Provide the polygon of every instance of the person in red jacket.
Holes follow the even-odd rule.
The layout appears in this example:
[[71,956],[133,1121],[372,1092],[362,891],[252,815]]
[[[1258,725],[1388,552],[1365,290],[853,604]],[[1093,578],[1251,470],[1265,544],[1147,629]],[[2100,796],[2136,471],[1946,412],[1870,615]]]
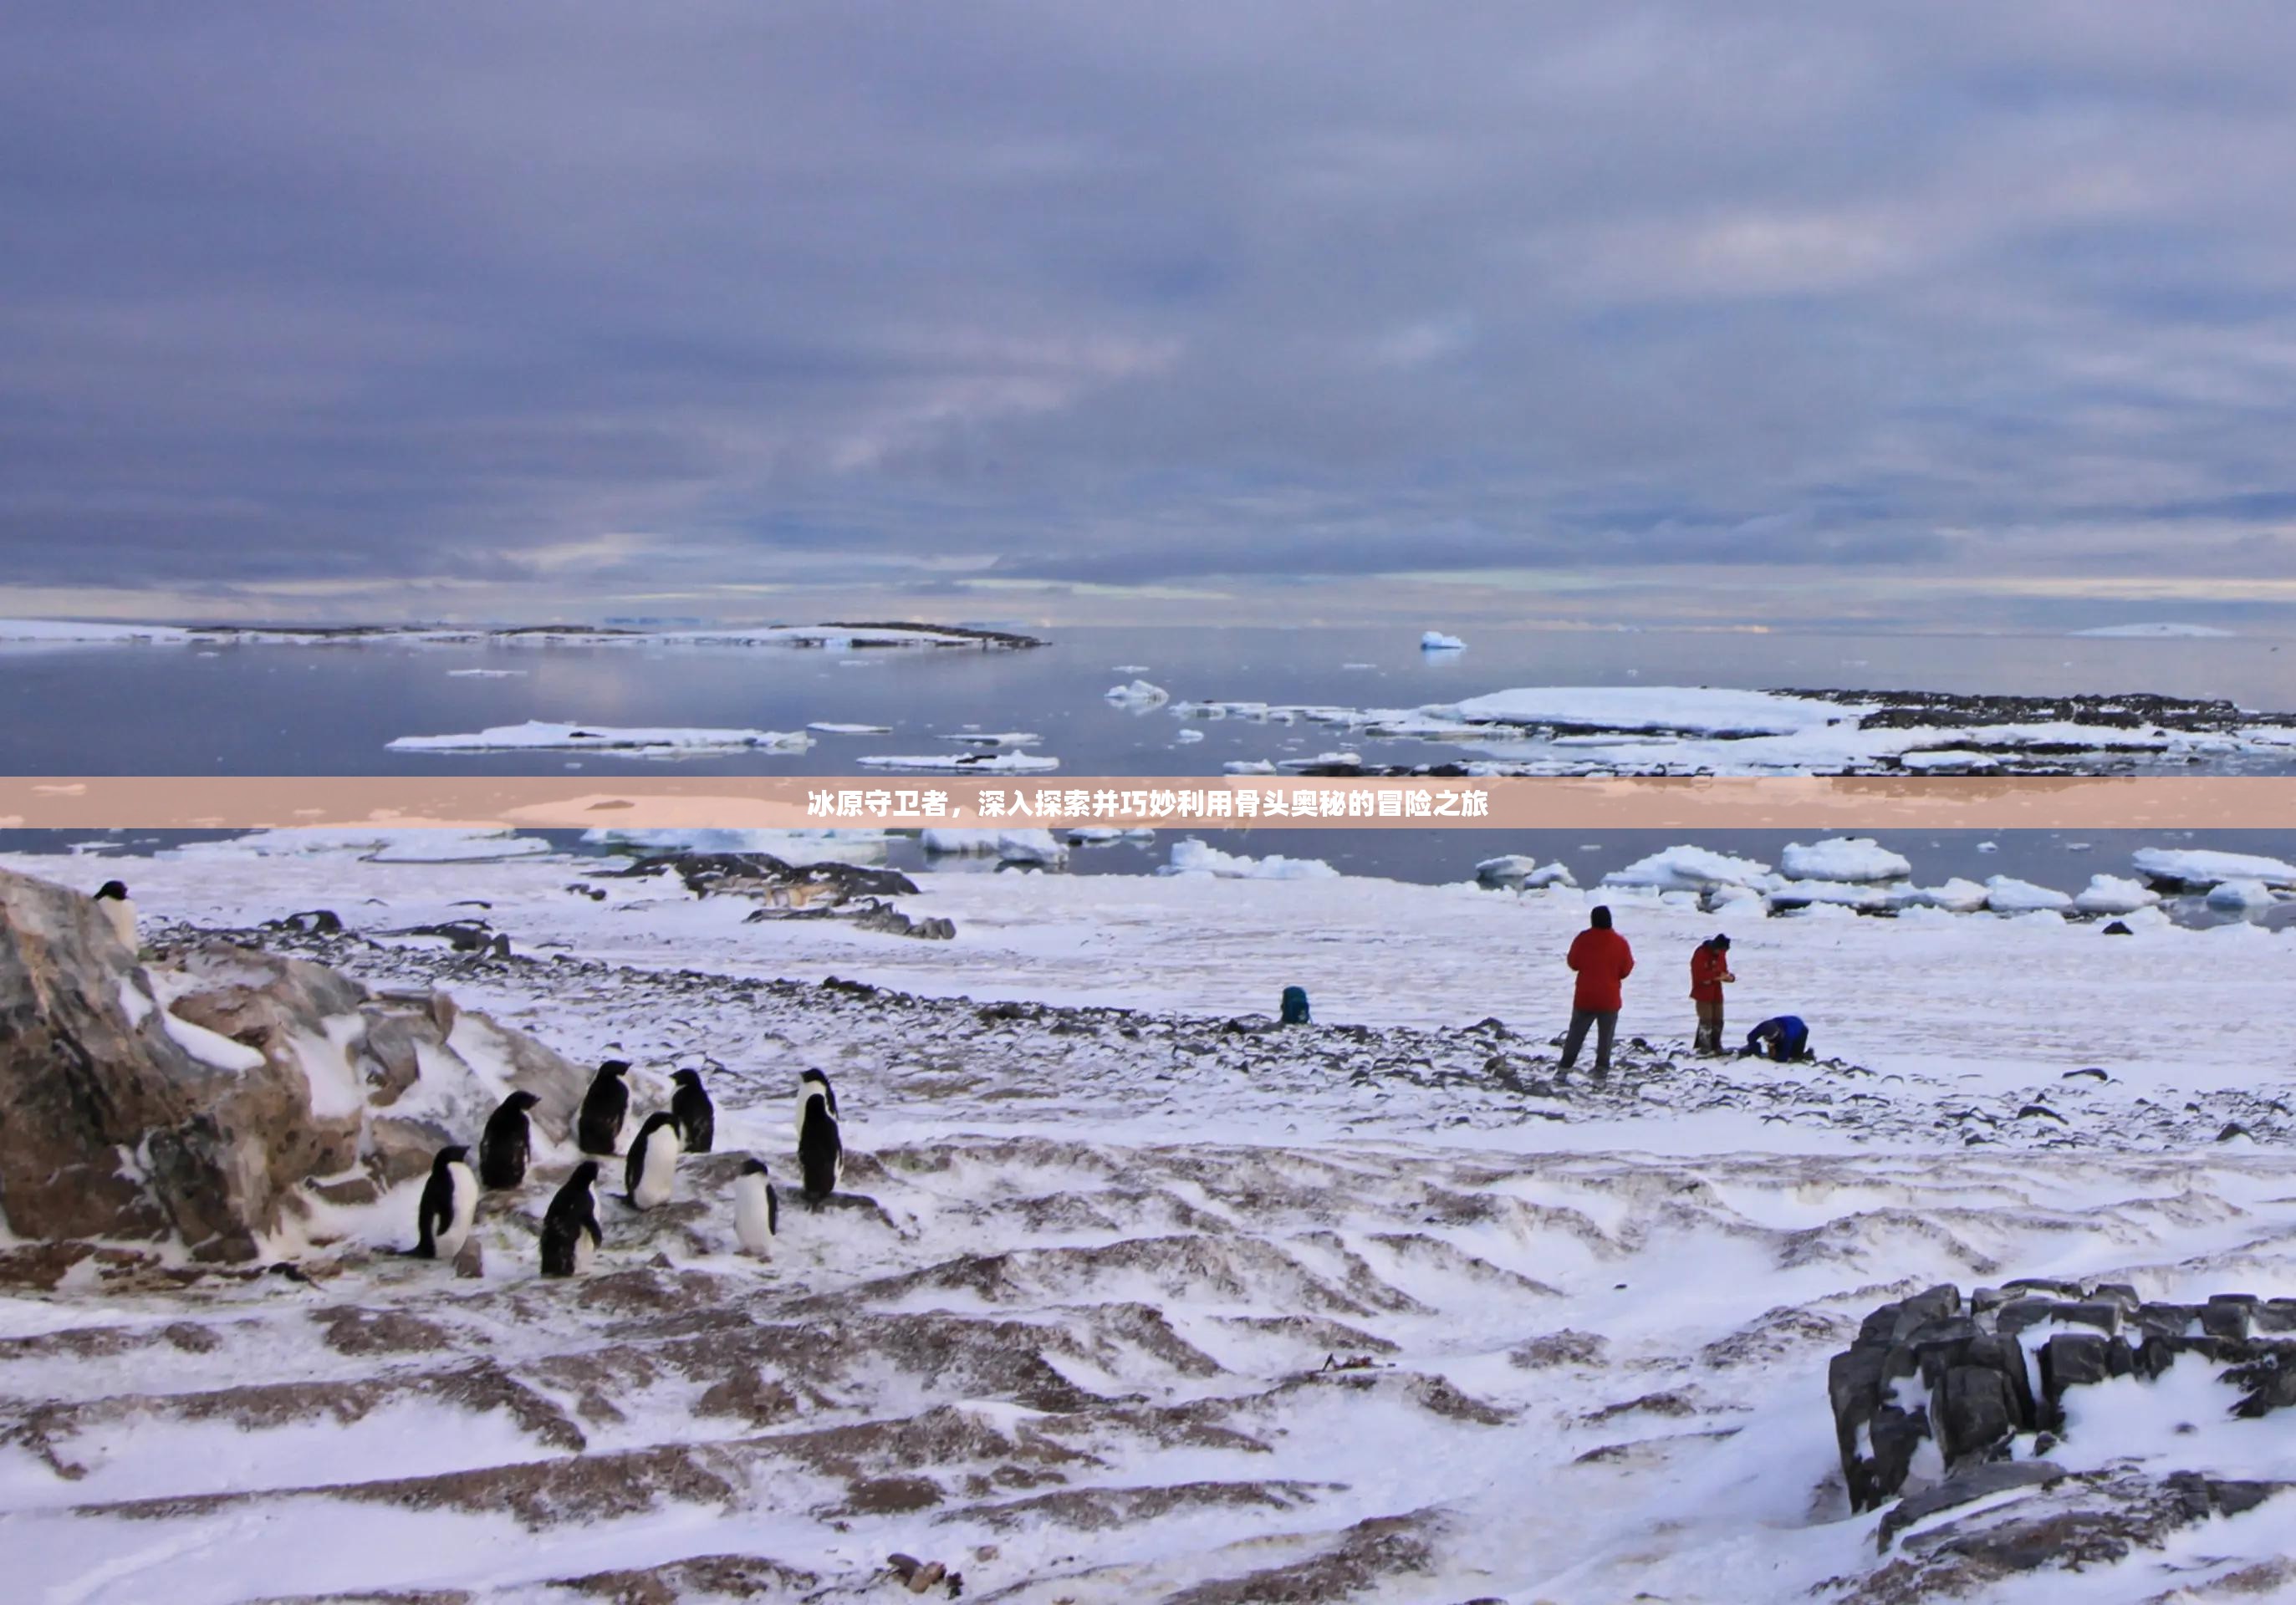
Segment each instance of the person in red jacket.
[[1724,1004],[1723,985],[1735,980],[1728,967],[1729,938],[1718,934],[1695,948],[1691,960],[1691,996],[1696,1009],[1697,1025],[1693,1052],[1703,1057],[1723,1054]]
[[1599,1080],[1607,1077],[1621,1001],[1621,981],[1633,970],[1633,956],[1627,940],[1614,930],[1610,909],[1598,905],[1590,912],[1590,927],[1574,938],[1565,962],[1577,975],[1571,1019],[1560,1061],[1560,1069],[1568,1070],[1574,1063],[1590,1025],[1598,1028],[1594,1076]]

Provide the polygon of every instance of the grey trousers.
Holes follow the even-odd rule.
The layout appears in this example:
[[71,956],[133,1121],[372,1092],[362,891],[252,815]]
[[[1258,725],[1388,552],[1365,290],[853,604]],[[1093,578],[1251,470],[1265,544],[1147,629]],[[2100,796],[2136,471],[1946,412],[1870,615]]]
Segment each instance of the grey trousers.
[[1600,1071],[1608,1071],[1619,1015],[1619,1011],[1595,1011],[1574,1008],[1560,1060],[1560,1068],[1567,1069],[1574,1064],[1590,1025],[1597,1028],[1595,1069]]

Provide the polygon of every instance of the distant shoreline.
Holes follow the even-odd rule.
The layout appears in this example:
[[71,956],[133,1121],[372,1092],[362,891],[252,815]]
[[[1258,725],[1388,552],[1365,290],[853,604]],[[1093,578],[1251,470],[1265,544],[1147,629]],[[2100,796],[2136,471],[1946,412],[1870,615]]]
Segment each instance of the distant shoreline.
[[729,647],[782,647],[849,650],[954,648],[1020,650],[1049,644],[1040,638],[1008,631],[909,622],[853,622],[668,629],[566,625],[471,626],[420,625],[284,626],[125,624],[90,621],[0,619],[0,643],[192,645],[237,644],[316,645],[385,643],[527,646],[623,646],[639,644]]

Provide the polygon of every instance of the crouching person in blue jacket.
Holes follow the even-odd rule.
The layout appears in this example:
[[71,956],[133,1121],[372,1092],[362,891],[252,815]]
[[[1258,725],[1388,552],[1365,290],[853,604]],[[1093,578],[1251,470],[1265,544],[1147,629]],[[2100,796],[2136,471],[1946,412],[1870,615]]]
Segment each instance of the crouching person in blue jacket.
[[1808,1048],[1808,1030],[1802,1020],[1794,1016],[1780,1016],[1763,1020],[1750,1032],[1745,1044],[1740,1051],[1740,1056],[1765,1056],[1778,1062],[1814,1058]]

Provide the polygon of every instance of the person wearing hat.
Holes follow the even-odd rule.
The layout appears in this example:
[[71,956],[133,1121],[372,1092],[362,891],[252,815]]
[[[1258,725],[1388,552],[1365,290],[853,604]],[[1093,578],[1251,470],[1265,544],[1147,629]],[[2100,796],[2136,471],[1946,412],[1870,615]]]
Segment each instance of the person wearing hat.
[[1590,1026],[1596,1029],[1596,1047],[1593,1075],[1597,1083],[1607,1079],[1619,1014],[1622,1006],[1622,981],[1633,970],[1634,959],[1628,940],[1614,929],[1610,908],[1597,905],[1590,911],[1589,926],[1574,938],[1566,954],[1566,964],[1576,975],[1572,1011],[1558,1068],[1564,1072],[1573,1067]]
[[1717,934],[1695,948],[1691,962],[1691,997],[1695,1006],[1697,1024],[1693,1052],[1704,1057],[1723,1055],[1724,1003],[1723,986],[1735,980],[1728,967],[1727,953],[1731,944],[1726,935]]

